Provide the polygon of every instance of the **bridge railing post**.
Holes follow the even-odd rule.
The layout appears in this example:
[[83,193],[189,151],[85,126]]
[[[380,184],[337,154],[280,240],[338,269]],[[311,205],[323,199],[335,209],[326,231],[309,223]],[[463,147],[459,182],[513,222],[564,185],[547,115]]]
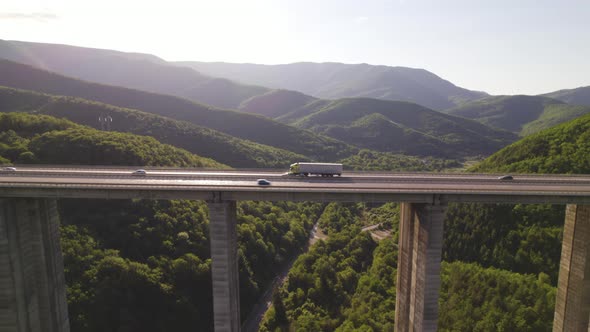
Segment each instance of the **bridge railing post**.
[[214,321],[214,328],[216,332],[235,332],[240,331],[239,283],[239,275],[237,255],[237,236],[236,225],[237,221],[236,210],[236,201],[222,201],[220,195],[216,195],[214,199],[207,202],[209,209],[212,276]]
[[69,324],[63,263],[59,234],[59,218],[55,199],[8,198],[0,200],[0,330],[30,332],[36,331],[51,332],[69,332]]
[[395,330],[399,332],[414,331],[436,331],[437,327],[439,290],[443,235],[443,223],[447,205],[435,204],[423,204],[401,203],[398,263],[396,290],[396,301]]

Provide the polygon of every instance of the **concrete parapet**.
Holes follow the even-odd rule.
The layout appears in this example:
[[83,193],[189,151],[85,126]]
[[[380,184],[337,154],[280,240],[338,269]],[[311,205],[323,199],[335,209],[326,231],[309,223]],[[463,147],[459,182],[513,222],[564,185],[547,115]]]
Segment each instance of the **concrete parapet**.
[[68,332],[69,328],[63,261],[59,240],[59,220],[55,199],[14,199],[0,199],[0,331],[29,332]]

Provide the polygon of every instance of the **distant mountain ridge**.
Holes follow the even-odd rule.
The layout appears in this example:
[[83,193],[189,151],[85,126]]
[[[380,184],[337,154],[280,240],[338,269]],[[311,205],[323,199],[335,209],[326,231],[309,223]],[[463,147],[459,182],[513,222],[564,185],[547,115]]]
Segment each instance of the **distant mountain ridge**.
[[[292,91],[278,91],[254,98],[249,101],[258,103],[257,110],[264,106],[267,99],[274,100],[275,105],[266,105],[268,111],[276,111],[275,106],[289,106],[288,115],[281,109],[274,114],[283,117],[283,123],[261,116],[235,111],[215,109],[176,97],[82,81],[6,60],[0,60],[0,85],[53,94],[71,96],[136,110],[191,123],[195,128],[181,130],[182,125],[170,123],[161,126],[168,128],[177,127],[183,134],[171,132],[165,133],[155,127],[149,129],[147,124],[133,124],[134,132],[145,135],[152,134],[163,142],[176,145],[233,166],[237,164],[235,159],[219,155],[221,151],[208,151],[207,146],[199,147],[174,140],[179,134],[189,139],[190,135],[200,135],[202,141],[218,140],[211,146],[219,146],[220,133],[206,132],[208,128],[239,138],[271,146],[281,150],[271,151],[267,148],[242,145],[238,150],[252,152],[246,159],[251,166],[252,158],[262,157],[260,164],[269,165],[285,163],[285,159],[306,159],[326,161],[336,161],[357,153],[359,148],[374,149],[378,151],[412,155],[457,158],[491,153],[514,140],[516,136],[491,129],[476,122],[450,116],[411,103],[362,98],[346,100],[320,100]],[[79,101],[76,107],[69,106],[65,109],[92,109]],[[130,116],[119,110],[111,109],[112,112],[129,120]],[[160,124],[165,119],[151,118],[141,115],[146,120]],[[97,121],[95,116],[82,122],[87,125]],[[71,119],[75,114],[61,114]],[[273,155],[283,160],[273,160]],[[291,100],[290,104],[281,100]],[[59,107],[51,107],[56,112]],[[228,146],[229,151],[236,150]]]
[[410,102],[392,101],[368,98],[346,98],[335,100],[327,100],[319,99],[296,92],[285,90],[277,90],[252,98],[241,105],[241,110],[254,113],[258,112],[274,116],[277,121],[314,131],[363,148],[384,152],[422,155],[464,157],[464,156],[491,153],[517,139],[517,135],[501,130],[495,129],[477,122],[460,117],[447,115]]
[[0,114],[16,112],[42,114],[64,119],[96,129],[102,129],[97,119],[102,115],[108,114],[114,120],[109,126],[108,130],[150,136],[159,141],[220,162],[235,167],[268,167],[275,168],[286,167],[289,161],[308,160],[307,157],[288,151],[243,140],[216,131],[183,121],[179,121],[157,115],[77,98],[50,95],[41,93],[10,88],[0,86]]
[[[105,84],[177,96],[220,108],[237,109],[246,99],[269,92],[269,87],[287,89],[322,98],[364,97],[414,102],[437,110],[453,107],[463,102],[487,96],[486,93],[463,89],[425,70],[402,67],[374,66],[366,64],[316,63],[298,63],[277,66],[224,64],[208,64],[196,62],[168,62],[154,55],[56,44],[0,40],[0,58],[26,64],[74,78]],[[226,66],[233,66],[228,70],[218,70]]]
[[178,65],[189,66],[205,74],[218,77],[222,77],[247,84],[261,85],[276,89],[285,89],[299,91],[305,94],[320,98],[331,99],[353,97],[362,97],[413,102],[436,110],[440,110],[456,106],[463,102],[478,99],[489,95],[483,92],[473,91],[458,87],[451,83],[426,70],[403,67],[380,66],[365,64],[319,63],[304,62],[278,65],[240,64],[216,62],[212,63],[189,61],[185,62],[177,62]]
[[[295,91],[266,89],[245,99],[239,98],[239,109],[246,112],[218,109],[177,97],[180,93],[176,90],[176,96],[152,93],[129,88],[86,82],[10,61],[0,59],[0,85],[52,94],[71,96],[151,113],[215,130],[235,137],[270,146],[314,160],[333,161],[349,157],[364,148],[387,153],[402,153],[410,155],[458,158],[491,153],[516,139],[515,135],[457,117],[450,117],[414,103],[359,97],[332,100],[320,99]],[[148,71],[147,76],[165,82],[170,80],[170,86],[185,85],[196,76],[208,77],[190,69],[171,66],[161,59],[149,55],[80,48],[70,46],[0,41],[0,56],[6,49],[18,55],[28,54],[66,67],[67,54],[75,53],[76,60],[84,63],[86,71],[109,76],[114,71],[118,82],[127,85],[121,78],[137,81],[142,71],[133,72],[140,68]],[[461,89],[424,70],[397,67],[333,64],[316,64],[303,63],[326,73],[325,83],[332,85],[351,76],[365,80],[351,82],[364,87],[386,83],[402,74],[412,78],[402,87],[418,94],[423,90],[413,90],[412,86],[428,87],[432,91],[455,93],[451,99],[458,102],[464,97],[475,97],[469,90]],[[116,64],[110,71],[101,72],[105,63],[111,63],[113,57]],[[125,74],[115,72],[130,63]],[[306,72],[300,68],[290,67],[304,76]],[[40,51],[46,48],[51,51],[46,54]],[[23,49],[16,52],[15,44]],[[224,95],[228,89],[220,88]],[[177,72],[182,74],[169,76]]]
[[319,99],[306,95],[302,93],[289,90],[273,90],[264,94],[250,98],[241,103],[239,110],[244,112],[263,115],[272,118],[283,116],[305,105],[318,100]]
[[392,101],[367,98],[347,98],[335,100],[323,100],[284,90],[278,90],[253,98],[242,105],[242,110],[253,112],[259,111],[275,115],[275,119],[294,126],[306,129],[364,148],[383,152],[402,153],[409,155],[459,157],[491,153],[517,139],[516,135],[502,130],[498,130],[465,118],[447,115],[410,102]]
[[579,105],[590,106],[590,86],[586,86],[573,89],[565,89],[541,95],[542,96],[548,97],[560,100],[569,104],[575,105]]
[[590,106],[577,106],[569,105],[562,101],[555,99],[542,96],[535,96],[518,95],[514,96],[497,96],[489,97],[466,103],[459,107],[443,111],[448,114],[472,119],[493,127],[499,128],[523,135],[528,135],[546,128],[571,120],[584,114],[590,112]]
[[239,84],[225,79],[206,76],[190,68],[175,66],[151,54],[132,53],[64,45],[0,40],[0,57],[8,60],[30,65],[66,76],[99,83],[177,96],[217,107],[234,109],[238,107],[241,102],[253,96],[266,93],[269,89],[263,87]]
[[33,67],[5,60],[0,60],[0,85],[52,94],[77,97],[121,107],[133,109],[188,122],[222,132],[232,136],[275,147],[319,160],[331,160],[350,155],[355,149],[349,145],[331,138],[284,124],[265,117],[236,111],[217,109],[174,96],[158,94],[126,88],[87,82],[38,69]]

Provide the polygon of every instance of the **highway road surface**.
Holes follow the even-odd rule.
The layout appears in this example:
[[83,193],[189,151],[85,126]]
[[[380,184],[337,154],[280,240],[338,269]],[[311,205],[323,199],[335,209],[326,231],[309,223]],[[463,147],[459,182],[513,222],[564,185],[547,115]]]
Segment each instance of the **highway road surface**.
[[[45,167],[15,166],[16,170],[0,169],[0,197],[77,197],[100,198],[176,198],[209,199],[212,192],[220,193],[227,199],[350,201],[385,201],[396,200],[428,203],[435,199],[446,201],[473,201],[541,203],[575,203],[590,204],[590,176],[552,175],[513,175],[513,180],[498,180],[501,174],[431,173],[391,173],[345,172],[341,177],[297,176],[287,175],[284,170],[213,170],[145,168],[146,175],[134,175],[135,168],[63,167]],[[271,185],[259,185],[257,179],[267,179]]]

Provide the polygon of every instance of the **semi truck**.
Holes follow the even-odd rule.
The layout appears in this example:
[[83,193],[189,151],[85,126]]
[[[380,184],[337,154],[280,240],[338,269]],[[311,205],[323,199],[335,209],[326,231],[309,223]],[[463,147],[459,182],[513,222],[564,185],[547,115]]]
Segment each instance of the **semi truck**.
[[343,168],[343,164],[333,163],[316,163],[298,162],[290,165],[289,175],[300,175],[305,176],[314,175],[326,177],[341,176]]

